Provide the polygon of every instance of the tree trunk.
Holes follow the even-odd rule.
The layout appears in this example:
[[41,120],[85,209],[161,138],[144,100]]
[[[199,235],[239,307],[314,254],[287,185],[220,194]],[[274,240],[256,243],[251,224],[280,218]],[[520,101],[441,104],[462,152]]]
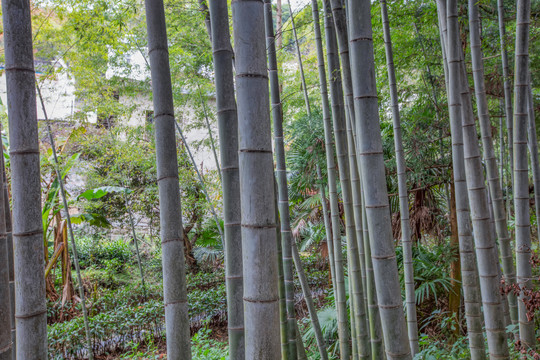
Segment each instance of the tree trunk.
[[356,116],[356,131],[358,139],[358,153],[360,157],[366,209],[376,288],[387,355],[388,359],[412,359],[402,306],[400,285],[393,241],[385,173],[379,120],[372,35],[370,1],[349,1],[348,6],[351,59],[354,65],[352,77]]
[[456,339],[459,337],[460,323],[461,291],[461,284],[462,280],[461,271],[461,264],[459,256],[459,237],[457,217],[455,189],[454,182],[451,182],[450,187],[450,219],[451,231],[450,242],[453,254],[457,257],[451,262],[450,266],[451,288],[449,295],[449,309],[452,316],[454,318],[456,330],[454,334]]
[[47,359],[46,300],[45,296],[43,232],[41,214],[40,166],[35,91],[35,76],[33,58],[30,5],[29,1],[2,0],[5,49],[5,64],[6,72],[12,188],[13,195],[13,229],[15,288],[17,292],[16,303],[17,359]]
[[274,135],[276,159],[276,171],[278,190],[277,196],[280,219],[282,248],[287,315],[288,358],[293,360],[297,358],[297,352],[296,333],[295,326],[296,322],[294,296],[293,266],[291,236],[286,164],[284,147],[282,106],[280,97],[274,31],[272,15],[272,8],[269,0],[264,0],[264,17],[266,32],[266,46],[268,54],[268,70],[270,82],[271,103],[272,115],[274,126]]
[[[335,265],[335,275],[336,301],[338,320],[338,333],[339,339],[340,355],[343,359],[347,359],[351,356],[350,339],[350,335],[347,318],[346,299],[344,277],[344,267],[342,255],[341,238],[338,203],[337,197],[336,172],[334,160],[332,133],[332,127],[330,121],[330,117],[323,114],[325,129],[325,143],[328,171],[329,191],[331,207]],[[336,76],[336,70],[339,74],[339,62],[336,62],[337,56],[337,49],[334,29],[333,18],[330,6],[329,0],[324,0],[325,12],[325,22],[327,54],[330,77],[330,90],[332,102],[333,115],[340,111],[339,101],[344,97],[339,93],[340,87],[339,80]],[[321,61],[318,60],[320,70]]]
[[281,359],[279,326],[278,279],[278,265],[276,239],[275,200],[272,148],[270,137],[269,99],[264,26],[264,10],[262,1],[239,0],[232,3],[233,11],[233,24],[235,43],[239,139],[240,188],[242,212],[242,224],[244,284],[245,354],[246,359],[275,360]]
[[403,261],[405,282],[405,290],[407,321],[409,340],[412,355],[414,356],[419,352],[418,337],[418,329],[416,308],[414,278],[412,249],[411,232],[409,214],[409,200],[407,188],[407,183],[406,166],[403,145],[397,88],[393,57],[393,52],[386,0],[380,0],[385,44],[387,66],[390,90],[394,135],[394,139],[397,169],[400,215],[401,226],[402,232]]
[[523,346],[534,348],[535,343],[534,328],[534,323],[528,316],[524,302],[527,298],[523,291],[532,287],[531,279],[532,271],[530,262],[531,258],[531,245],[530,222],[528,168],[527,142],[528,102],[529,72],[528,67],[530,7],[530,0],[518,0],[517,4],[516,25],[515,60],[514,119],[513,128],[514,170],[514,184],[513,189],[514,199],[516,238],[516,256],[517,282],[521,290],[518,303],[519,321],[519,335]]
[[183,232],[182,221],[180,214],[181,208],[176,145],[174,110],[170,72],[165,18],[163,0],[145,0],[148,35],[148,42],[152,81],[155,125],[155,137],[157,161],[157,178],[159,193],[160,217],[163,260],[163,278],[167,350],[168,358],[175,360],[187,360],[191,359],[189,323],[184,258]]
[[[462,55],[456,0],[447,0],[447,54],[449,73],[449,98],[450,118],[453,126],[452,130],[458,132],[462,131],[466,181],[472,218],[480,284],[484,316],[487,334],[488,346],[491,356],[502,358],[508,357],[508,349],[506,341],[504,314],[501,300],[498,257],[496,242],[491,233],[489,208],[481,159],[469,90]],[[453,140],[453,144],[459,142]]]
[[231,360],[241,360],[245,359],[244,350],[243,284],[242,260],[241,215],[238,158],[238,122],[236,104],[234,93],[233,64],[233,54],[230,42],[228,7],[226,0],[212,0],[210,4],[211,27],[213,30],[212,41],[216,88],[216,102],[220,144],[224,222],[225,261],[226,277],[229,348],[229,355]]
[[[485,89],[483,63],[481,47],[479,14],[478,13],[478,5],[476,0],[469,0],[469,20],[473,74],[478,115],[480,125],[486,172],[489,184],[490,195],[493,202],[493,209],[497,235],[505,279],[505,283],[511,285],[515,284],[515,271],[506,214],[502,190],[500,183],[492,136],[492,129]],[[516,299],[514,295],[510,293],[508,298],[510,310],[510,315],[513,323],[517,323],[517,310]]]

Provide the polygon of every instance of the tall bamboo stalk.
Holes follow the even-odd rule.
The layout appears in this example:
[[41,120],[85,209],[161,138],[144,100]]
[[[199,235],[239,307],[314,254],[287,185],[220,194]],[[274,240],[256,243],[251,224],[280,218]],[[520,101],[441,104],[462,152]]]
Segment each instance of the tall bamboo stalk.
[[[481,132],[485,164],[490,193],[493,205],[493,210],[496,230],[505,278],[505,282],[511,285],[515,284],[515,271],[506,214],[502,190],[500,183],[495,151],[491,131],[491,123],[485,90],[484,75],[484,70],[481,47],[480,26],[478,8],[478,4],[476,0],[469,0],[469,23],[473,74],[478,116]],[[513,323],[517,323],[517,310],[516,297],[510,293],[508,297],[510,314]]]
[[141,257],[138,244],[139,242],[138,238],[136,234],[134,221],[131,208],[128,201],[127,192],[127,188],[124,192],[124,202],[127,210],[134,243],[136,252],[137,260],[139,271],[141,278],[141,285],[143,290],[144,300],[147,301],[147,292],[145,282],[144,272],[143,270]]
[[239,0],[232,3],[233,24],[235,43],[239,138],[240,190],[241,195],[244,283],[245,355],[247,359],[276,360],[281,359],[280,348],[278,290],[278,265],[275,228],[276,224],[274,197],[275,199],[272,149],[270,137],[270,126],[269,101],[264,22],[264,6],[262,1]]
[[365,201],[376,287],[387,357],[391,359],[412,359],[402,306],[400,285],[393,239],[384,166],[377,99],[371,19],[371,2],[367,0],[348,2],[349,30],[352,71],[352,77],[356,116],[356,131],[358,139],[358,153],[360,157],[362,181],[364,188]]
[[4,32],[5,65],[7,82],[7,102],[8,110],[13,203],[13,223],[14,265],[16,297],[15,301],[17,337],[16,351],[18,359],[47,359],[46,299],[45,295],[43,230],[42,225],[41,206],[40,169],[35,89],[35,77],[33,55],[30,4],[28,0],[3,0],[2,4]]
[[[337,181],[333,150],[334,144],[332,136],[332,127],[329,114],[325,117],[323,112],[325,132],[325,145],[328,170],[329,191],[332,219],[333,240],[334,244],[335,272],[336,301],[338,320],[338,329],[340,356],[345,359],[349,358],[351,353],[350,344],[350,335],[347,317],[346,298],[344,278],[344,267],[342,255],[340,225],[337,192]],[[325,12],[325,31],[329,72],[330,92],[333,112],[339,112],[342,106],[338,105],[343,97],[340,93],[339,62],[336,62],[337,58],[337,50],[335,33],[332,14],[330,6],[329,0],[324,0]],[[318,58],[319,70],[321,67],[321,60]]]
[[[532,94],[532,85],[530,73],[529,74],[529,84],[527,92],[528,102],[528,135],[529,151],[531,159],[531,165],[533,177],[535,201],[535,212],[537,219],[540,215],[540,168],[538,146],[534,108],[534,102]],[[537,240],[540,240],[540,221],[537,220]]]
[[0,170],[3,181],[3,187],[0,189],[3,193],[4,208],[6,231],[6,236],[8,251],[8,264],[9,268],[8,273],[10,293],[10,303],[11,305],[10,314],[12,350],[12,360],[16,360],[16,329],[15,325],[16,321],[15,316],[15,294],[14,263],[12,227],[11,213],[9,195],[9,186],[6,173],[4,158],[4,151],[3,146],[0,145]]
[[175,130],[174,110],[170,72],[165,18],[163,0],[145,0],[149,52],[153,93],[155,128],[155,137],[157,160],[157,178],[159,193],[160,217],[163,266],[163,277],[167,350],[168,358],[175,360],[191,360],[189,320],[186,285],[182,219],[179,215],[181,210]]
[[486,328],[489,352],[492,357],[503,358],[508,357],[508,349],[506,341],[504,314],[501,300],[498,255],[495,240],[491,231],[489,208],[481,159],[468,84],[462,56],[457,7],[457,0],[447,0],[447,54],[449,73],[449,105],[451,122],[461,125],[463,134],[463,152],[467,187],[472,218],[475,243],[485,324]]
[[244,350],[243,283],[242,257],[241,216],[238,155],[238,123],[236,103],[234,95],[233,54],[230,42],[228,7],[226,0],[214,0],[209,3],[212,32],[212,47],[215,73],[217,118],[219,131],[221,163],[221,172],[223,195],[225,262],[226,279],[229,347],[229,355],[231,360],[241,360],[245,359]]
[[269,0],[264,0],[264,15],[266,39],[266,46],[268,54],[268,71],[270,83],[271,105],[274,128],[275,153],[276,157],[276,172],[278,188],[278,193],[277,195],[280,218],[285,287],[288,327],[288,357],[293,360],[297,358],[296,332],[295,327],[296,322],[294,296],[292,242],[291,235],[287,180],[283,132],[283,123],[282,106],[280,96],[274,30],[272,15],[272,8]]
[[409,214],[409,200],[407,188],[407,180],[405,159],[403,146],[401,126],[395,69],[394,70],[393,52],[386,0],[380,0],[383,26],[387,67],[389,82],[394,134],[394,139],[397,169],[399,200],[401,228],[402,236],[403,260],[405,283],[405,291],[408,333],[411,352],[413,356],[419,352],[418,337],[418,327],[416,315],[416,307],[413,265],[411,232]]
[[[529,42],[530,0],[517,0],[517,6],[516,23],[514,101],[513,145],[514,153],[514,184],[513,188],[515,216],[517,283],[523,291],[532,287],[531,281],[532,271],[530,262],[531,256],[531,245],[530,222],[527,141],[529,72],[528,67],[529,55]],[[534,322],[528,316],[524,302],[526,298],[522,290],[518,301],[519,323],[519,334],[523,347],[534,347],[535,343],[534,328]]]
[[[276,195],[275,200],[276,231],[278,263],[278,287],[279,305],[280,327],[281,352],[282,360],[288,360],[289,356],[288,345],[289,345],[288,336],[288,329],[287,314],[285,292],[284,272],[283,261],[280,219],[279,221],[278,199]],[[274,188],[275,194],[278,194],[278,188],[277,181],[274,176]]]
[[[510,175],[512,187],[514,183],[514,171],[513,148],[513,115],[511,82],[507,49],[506,40],[506,33],[504,15],[504,0],[497,0],[498,8],[498,18],[500,41],[501,59],[504,83],[505,118],[506,118],[507,135],[508,143],[510,170],[511,168],[511,175]],[[508,191],[507,193],[508,203],[510,204]]]
[[59,186],[65,213],[65,217],[67,221],[67,226],[71,243],[73,250],[73,258],[78,281],[78,287],[83,315],[86,339],[88,350],[88,355],[90,360],[93,360],[92,338],[90,332],[88,316],[85,296],[80,267],[78,260],[78,254],[72,227],[71,218],[69,211],[68,201],[66,195],[62,176],[59,167],[59,163],[56,150],[56,147],[45,105],[39,85],[37,87],[37,91],[47,125],[48,136],[51,146],[53,156],[55,172]]
[[[459,248],[465,309],[465,316],[467,324],[467,333],[472,359],[482,360],[486,358],[485,352],[484,337],[482,331],[482,320],[481,299],[475,249],[473,241],[469,202],[465,172],[463,149],[463,134],[460,121],[451,121],[453,175],[455,190],[459,240]],[[449,89],[449,82],[446,45],[447,41],[446,0],[437,0],[437,5],[442,51],[445,69],[445,81],[447,89]],[[455,117],[461,117],[461,100],[458,96],[449,108],[453,112]]]
[[11,360],[13,357],[13,346],[11,336],[11,302],[9,278],[10,267],[9,256],[9,250],[6,232],[5,215],[6,210],[5,208],[4,193],[3,189],[4,181],[3,174],[0,174],[0,359]]
[[295,24],[294,19],[294,14],[292,13],[292,9],[291,5],[290,0],[286,0],[288,1],[289,8],[291,12],[291,16],[290,17],[295,44],[300,73],[301,73],[301,77],[304,99],[308,116],[309,116],[311,112],[309,98],[307,90],[307,86],[304,74],[303,63],[301,57],[301,53]]

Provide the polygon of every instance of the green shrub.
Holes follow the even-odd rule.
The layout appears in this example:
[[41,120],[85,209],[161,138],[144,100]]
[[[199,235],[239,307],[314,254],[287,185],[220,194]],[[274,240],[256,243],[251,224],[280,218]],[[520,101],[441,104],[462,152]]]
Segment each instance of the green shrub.
[[118,272],[122,270],[126,264],[131,264],[134,260],[134,253],[131,244],[123,239],[112,240],[98,239],[94,239],[86,237],[77,238],[77,249],[80,267],[84,269],[91,266],[110,269]]

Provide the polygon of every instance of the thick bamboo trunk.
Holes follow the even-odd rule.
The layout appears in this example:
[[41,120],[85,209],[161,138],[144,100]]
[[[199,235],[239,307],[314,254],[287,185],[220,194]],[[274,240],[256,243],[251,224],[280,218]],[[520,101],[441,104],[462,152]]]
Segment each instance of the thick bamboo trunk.
[[[500,183],[495,151],[492,136],[492,129],[485,89],[483,63],[481,47],[480,30],[480,25],[477,0],[469,0],[469,21],[471,45],[472,65],[478,116],[481,131],[483,150],[487,177],[491,197],[493,204],[493,209],[496,231],[500,249],[505,283],[509,285],[515,284],[515,271],[506,214],[502,190]],[[516,299],[514,295],[510,293],[508,298],[510,310],[510,315],[513,323],[517,323],[517,310]]]
[[[451,121],[453,174],[455,190],[459,240],[459,248],[461,264],[462,283],[465,307],[465,314],[467,325],[467,332],[472,360],[482,360],[486,358],[484,340],[482,329],[482,320],[481,299],[477,265],[472,233],[469,202],[465,174],[463,150],[463,133],[461,127],[461,100],[459,95],[453,106],[449,106],[449,111],[455,112],[453,116],[459,118],[459,121]],[[441,44],[445,69],[446,88],[449,89],[449,81],[446,49],[447,38],[446,5],[445,0],[437,0],[437,6],[440,29]]]
[[[514,184],[513,188],[514,200],[516,236],[516,258],[517,282],[521,290],[530,289],[532,285],[531,281],[532,271],[530,262],[531,256],[531,245],[530,222],[528,167],[527,144],[528,102],[529,72],[528,68],[529,54],[529,42],[530,0],[517,0],[515,59],[514,120],[513,126],[514,172]],[[522,290],[518,301],[519,325],[519,333],[522,346],[534,348],[535,343],[534,328],[534,322],[527,315],[527,310],[524,302],[527,298]]]
[[[344,278],[344,267],[342,255],[341,238],[337,192],[337,185],[336,172],[333,153],[334,143],[332,139],[332,127],[329,116],[324,118],[325,122],[325,144],[328,170],[329,190],[331,208],[334,249],[335,267],[336,272],[335,275],[336,301],[338,320],[338,327],[340,354],[342,358],[347,359],[351,356],[350,339],[350,333],[347,318],[346,298]],[[333,113],[339,112],[343,105],[339,105],[343,98],[339,91],[340,89],[340,79],[336,78],[339,73],[339,62],[336,62],[337,56],[337,50],[333,18],[330,6],[329,0],[325,0],[324,4],[325,8],[325,22],[327,54],[330,77],[330,91]]]
[[358,153],[360,157],[368,225],[376,288],[387,357],[391,359],[412,359],[402,306],[400,285],[393,241],[384,166],[378,109],[371,21],[371,2],[367,0],[350,1],[348,5],[350,45],[352,69],[352,79],[354,94],[354,108],[356,112],[356,131],[358,139]]
[[161,239],[163,258],[163,277],[165,312],[166,333],[168,358],[175,360],[191,360],[189,321],[184,261],[184,252],[182,220],[179,215],[181,207],[176,146],[174,110],[170,72],[164,7],[162,0],[145,0],[149,52],[153,93],[157,163],[157,178],[159,193]]
[[449,73],[449,103],[451,122],[461,126],[463,134],[463,152],[467,187],[472,218],[475,243],[485,324],[486,328],[489,352],[492,357],[503,358],[508,357],[508,349],[506,341],[504,314],[500,292],[499,266],[496,242],[491,231],[489,208],[480,153],[469,90],[462,56],[456,0],[447,0],[447,54]]
[[35,77],[33,57],[30,4],[28,0],[2,0],[5,50],[5,61],[9,126],[10,154],[13,203],[13,231],[16,299],[17,359],[47,359],[47,352],[46,301],[45,296],[43,231],[42,227],[41,206],[40,169],[35,89]]
[[418,329],[416,309],[413,263],[411,233],[409,214],[409,200],[407,186],[407,181],[406,168],[402,137],[396,77],[395,73],[390,28],[386,0],[380,0],[382,16],[387,67],[389,82],[394,134],[394,139],[397,169],[399,200],[401,228],[402,236],[403,260],[405,283],[405,287],[406,309],[409,340],[412,356],[416,355],[419,351],[418,338]]
[[266,38],[266,46],[268,54],[268,71],[270,83],[271,106],[274,129],[275,152],[276,158],[276,173],[278,189],[277,195],[281,230],[282,250],[287,316],[288,358],[293,360],[297,358],[297,347],[295,326],[296,322],[294,299],[293,267],[292,248],[288,194],[286,165],[283,132],[283,123],[282,106],[280,96],[274,30],[272,15],[272,8],[269,0],[264,0],[264,15]]
[[275,197],[274,186],[273,161],[270,128],[269,100],[264,21],[264,6],[262,1],[239,0],[232,3],[235,50],[239,137],[240,195],[242,210],[242,244],[244,280],[245,357],[248,359],[277,360],[281,358],[279,324],[278,284],[278,265],[276,239]]
[[230,40],[227,0],[213,0],[209,2],[212,33],[212,46],[215,74],[217,115],[220,145],[223,198],[225,254],[225,263],[227,294],[228,329],[229,343],[229,355],[231,360],[241,360],[245,359],[244,350],[243,283],[242,259],[241,214],[238,157],[238,122],[236,104],[234,93],[233,64],[233,55]]

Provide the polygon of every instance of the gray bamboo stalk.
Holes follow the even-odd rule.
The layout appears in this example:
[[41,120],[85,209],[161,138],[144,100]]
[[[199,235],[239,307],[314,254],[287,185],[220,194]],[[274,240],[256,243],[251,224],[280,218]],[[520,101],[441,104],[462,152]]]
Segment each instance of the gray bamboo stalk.
[[[275,201],[276,230],[278,263],[278,287],[279,305],[280,327],[281,353],[282,360],[289,360],[288,344],[289,346],[288,337],[288,328],[287,315],[285,291],[284,273],[281,234],[281,228],[278,207],[278,199],[276,195]],[[278,185],[274,175],[274,188],[275,194],[278,194]]]
[[126,208],[128,212],[129,220],[136,252],[139,271],[141,278],[141,284],[145,301],[147,300],[147,293],[144,274],[139,248],[138,242],[138,238],[136,234],[134,221],[131,208],[128,201],[127,192],[127,188],[124,192],[124,200]]
[[[534,109],[534,103],[532,93],[532,86],[530,74],[529,75],[529,84],[527,93],[528,99],[528,129],[529,149],[534,186],[535,204],[535,212],[537,219],[540,213],[540,168],[536,127]],[[537,220],[537,239],[540,239],[540,221]]]
[[[500,183],[501,189],[504,189],[505,183],[504,173],[505,171],[505,154],[504,129],[504,118],[502,114],[504,113],[504,99],[499,99],[500,105],[501,114],[499,117],[499,142],[500,152],[499,157],[500,157],[499,161],[500,167]],[[503,201],[506,205],[505,199],[503,194]]]
[[298,249],[295,241],[292,241],[292,254],[298,276],[303,292],[310,317],[315,334],[318,348],[322,359],[324,360],[328,359],[328,355],[326,350],[326,346],[320,326],[316,310],[311,293],[298,251]]
[[[365,194],[362,198],[362,220],[365,262],[366,266],[366,280],[367,284],[366,288],[367,296],[367,302],[369,318],[370,340],[373,360],[385,359],[385,352],[383,342],[382,328],[375,286],[370,246],[369,233],[367,225],[367,217],[365,205]],[[363,186],[361,183],[363,192]]]
[[185,146],[189,156],[192,164],[197,174],[199,182],[200,183],[206,198],[209,204],[211,212],[219,232],[222,244],[224,246],[224,234],[217,216],[217,214],[213,205],[205,184],[204,178],[199,170],[193,155],[185,137],[178,122],[175,119],[175,125],[177,130],[180,135]]
[[278,205],[280,217],[283,263],[288,326],[288,353],[289,359],[297,359],[297,347],[295,326],[296,322],[294,296],[293,268],[292,247],[288,193],[283,131],[283,123],[282,106],[280,96],[273,20],[271,2],[268,0],[264,0],[264,15],[266,39],[266,45],[268,56],[268,72],[270,83],[270,89],[272,116],[274,127],[274,135],[276,162],[276,172],[278,188]]
[[217,115],[221,161],[221,172],[223,195],[225,256],[225,263],[227,294],[228,327],[229,345],[229,355],[231,360],[241,360],[245,359],[244,350],[243,286],[241,220],[238,156],[238,122],[236,104],[234,93],[233,62],[233,53],[230,43],[228,8],[227,0],[213,0],[209,2],[211,22],[211,28],[213,29],[212,42],[215,77]]
[[[350,335],[347,317],[346,298],[344,278],[344,268],[341,241],[341,235],[338,203],[336,167],[334,159],[334,145],[329,107],[326,105],[327,111],[325,116],[323,106],[323,115],[325,134],[325,146],[327,163],[329,191],[331,212],[332,218],[333,244],[335,264],[335,283],[336,295],[335,299],[336,303],[338,320],[338,331],[340,354],[342,358],[347,359],[351,356],[351,349],[349,343],[350,339]],[[339,111],[340,87],[338,73],[334,73],[335,70],[339,70],[339,62],[336,63],[337,55],[337,50],[333,18],[330,6],[329,0],[324,0],[325,12],[325,31],[329,72],[330,90],[332,101],[332,106],[335,111]],[[319,74],[321,74],[321,67],[324,63],[319,54],[318,58],[319,70]],[[325,91],[326,86],[322,87],[322,81],[326,82],[326,76],[320,76],[321,87],[321,91]]]
[[244,285],[245,353],[246,359],[276,360],[281,359],[279,325],[278,274],[278,264],[276,243],[273,162],[270,128],[269,100],[264,21],[264,6],[262,1],[239,0],[232,3],[233,24],[235,43],[239,139],[240,188],[242,212],[242,224]]
[[[505,282],[509,285],[515,284],[515,271],[511,246],[511,241],[509,233],[503,195],[499,177],[495,151],[492,136],[491,123],[485,89],[483,60],[481,48],[480,25],[477,0],[469,0],[469,23],[473,74],[478,116],[481,132],[484,157],[489,188],[493,206],[493,213],[495,222],[496,234],[498,239]],[[517,323],[517,310],[516,297],[510,292],[508,299],[511,319],[513,323]]]
[[0,175],[0,201],[0,359],[5,360],[11,360],[13,357],[13,345],[11,337],[11,331],[12,327],[11,322],[11,304],[9,271],[10,273],[9,248],[7,238],[5,222],[5,212],[10,210],[5,208],[4,194],[3,187],[4,180],[2,171]]
[[90,331],[84,289],[78,258],[78,254],[72,226],[67,197],[65,193],[64,185],[59,165],[56,149],[56,147],[45,105],[39,85],[37,87],[37,91],[47,125],[48,136],[51,146],[54,162],[54,168],[59,186],[65,213],[70,240],[73,251],[73,258],[75,269],[77,274],[79,295],[80,296],[84,322],[86,339],[88,350],[88,355],[90,360],[93,360],[93,356],[92,339]]
[[388,76],[389,80],[394,136],[395,152],[396,156],[399,198],[400,216],[402,235],[403,259],[405,286],[405,291],[408,335],[412,356],[416,355],[419,351],[418,336],[418,329],[416,309],[413,263],[411,233],[409,214],[409,200],[407,186],[407,181],[406,166],[403,146],[398,96],[397,89],[396,76],[394,66],[390,27],[386,0],[380,0],[383,26]]
[[371,350],[369,345],[368,330],[361,277],[360,263],[353,205],[353,195],[351,181],[351,163],[357,160],[349,157],[349,151],[354,151],[351,135],[351,147],[347,138],[347,120],[353,121],[346,117],[346,109],[343,103],[343,87],[341,83],[341,72],[339,66],[339,58],[337,54],[337,43],[334,37],[328,45],[333,51],[328,51],[329,67],[332,77],[330,85],[333,111],[332,113],[336,152],[345,218],[347,249],[349,264],[350,289],[349,294],[351,306],[351,319],[354,315],[355,320],[350,323],[355,326],[356,343],[358,350],[358,356],[363,359],[368,358]]
[[[451,122],[453,173],[455,187],[457,222],[458,220],[459,248],[465,309],[465,313],[471,358],[481,360],[486,359],[483,332],[481,301],[476,256],[472,235],[472,230],[468,195],[466,185],[463,150],[463,135],[460,123]],[[441,44],[445,70],[445,81],[447,89],[449,89],[449,82],[446,49],[447,36],[446,5],[446,0],[437,0],[437,8],[440,30]],[[459,105],[452,107],[454,111],[458,111],[457,107],[462,105],[459,101]]]
[[355,115],[353,93],[353,89],[351,73],[351,63],[349,51],[349,44],[347,20],[347,15],[343,6],[344,2],[341,0],[330,0],[333,15],[335,30],[337,38],[337,45],[339,52],[342,68],[343,86],[343,90],[345,97],[345,106],[347,107],[349,116],[351,116],[351,123],[355,125]]
[[[527,142],[528,102],[529,72],[528,68],[530,7],[530,0],[517,0],[516,26],[514,98],[513,146],[514,154],[514,182],[513,186],[515,217],[517,282],[521,290],[530,289],[532,285],[531,281],[532,271],[530,262],[531,256],[531,247],[528,169]],[[524,302],[526,298],[522,290],[518,300],[519,323],[519,335],[523,346],[534,348],[535,343],[534,328],[534,321],[528,318]]]
[[42,226],[41,209],[40,169],[35,90],[35,75],[33,58],[30,1],[3,0],[2,5],[3,15],[5,60],[9,129],[13,203],[13,222],[14,266],[16,297],[15,301],[17,337],[16,351],[18,359],[47,359],[46,299],[45,295],[43,230]]
[[496,358],[508,358],[508,349],[506,340],[504,314],[500,291],[499,266],[496,242],[491,231],[489,208],[481,158],[472,108],[472,104],[462,56],[457,7],[457,0],[447,0],[447,54],[449,74],[449,105],[451,122],[461,125],[463,134],[463,151],[467,188],[475,241],[484,317],[490,356]]
[[307,111],[308,117],[311,113],[309,98],[307,90],[307,86],[305,78],[304,73],[303,65],[301,57],[301,52],[298,40],[294,18],[294,14],[292,14],[292,9],[291,5],[290,0],[287,0],[291,14],[290,18],[292,27],[293,35],[295,40],[295,44],[297,55],[300,73],[301,73],[301,78],[303,90],[304,99]]
[[327,203],[326,202],[326,194],[324,184],[323,186],[322,174],[320,166],[317,163],[317,173],[319,184],[319,190],[321,197],[322,210],[324,219],[325,232],[327,241],[327,245],[329,256],[329,266],[331,274],[332,287],[335,297],[335,284],[336,280],[335,275],[335,266],[333,242],[331,221]]
[[213,40],[213,35],[212,31],[210,13],[209,9],[205,0],[198,0],[199,6],[199,11],[204,15],[204,19],[205,25],[207,29],[207,34],[208,32],[210,42],[214,41]]
[[199,84],[197,84],[198,88],[199,97],[200,99],[204,117],[208,132],[212,150],[216,166],[220,179],[221,182],[222,180],[222,176],[221,172],[220,163],[219,162],[212,131],[209,119],[209,115],[208,113],[206,104]]
[[9,186],[6,173],[4,158],[4,153],[3,146],[0,145],[0,169],[3,182],[3,187],[0,191],[3,191],[3,195],[5,214],[6,235],[8,250],[8,259],[9,269],[8,273],[10,292],[10,301],[11,307],[10,312],[11,324],[12,360],[16,360],[16,329],[15,325],[16,321],[15,316],[15,290],[13,248],[12,225],[10,204],[9,197]]
[[375,281],[387,357],[391,359],[412,359],[402,306],[400,285],[392,233],[384,166],[377,100],[371,20],[371,2],[367,0],[348,2],[349,27],[351,63],[355,65],[352,69],[352,77],[356,116],[356,130],[358,141],[358,152],[360,159],[367,215],[367,223],[369,230]]
[[167,350],[168,357],[172,360],[191,360],[189,320],[186,283],[182,219],[180,215],[181,208],[175,130],[175,123],[165,18],[163,0],[145,0],[146,16],[148,35],[148,42],[152,82],[155,126],[155,137],[157,160],[157,178],[159,194],[161,237],[163,262],[163,278]]
[[[498,23],[499,27],[500,43],[502,66],[504,85],[505,116],[506,120],[508,149],[509,151],[509,160],[511,172],[510,176],[512,187],[514,182],[514,171],[513,148],[513,118],[512,95],[512,91],[507,48],[506,41],[506,33],[504,17],[504,0],[497,0],[498,8]],[[509,193],[507,192],[508,205],[510,205],[509,197]]]

